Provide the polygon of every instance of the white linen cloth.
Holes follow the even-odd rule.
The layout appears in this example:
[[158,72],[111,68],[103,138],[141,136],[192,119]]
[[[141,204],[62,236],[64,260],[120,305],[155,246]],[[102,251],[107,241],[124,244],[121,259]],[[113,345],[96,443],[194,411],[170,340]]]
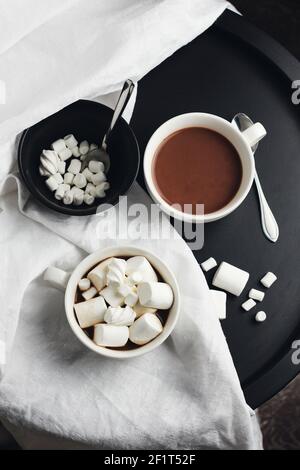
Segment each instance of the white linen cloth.
[[[0,231],[2,258],[0,273],[0,346],[0,417],[24,448],[187,449],[208,448],[261,449],[261,436],[255,415],[246,404],[222,330],[211,305],[206,281],[190,250],[177,234],[172,241],[152,240],[126,240],[127,234],[117,240],[100,240],[95,237],[99,217],[69,218],[47,210],[34,202],[18,179],[18,175],[6,176],[14,169],[16,154],[16,136],[21,130],[78,98],[97,96],[100,91],[106,104],[116,96],[107,94],[118,89],[126,78],[139,79],[150,69],[210,26],[226,7],[224,0],[180,1],[75,1],[71,0],[28,2],[0,0],[0,78],[6,82],[7,104],[0,107],[0,180],[2,184]],[[162,257],[176,275],[182,295],[181,316],[174,333],[162,346],[150,354],[128,361],[115,361],[100,357],[86,350],[72,334],[64,316],[63,294],[45,285],[41,274],[49,264],[71,270],[86,253],[105,246],[126,244],[145,247]],[[150,201],[137,184],[129,193],[129,203],[142,202],[149,207]],[[25,22],[19,21],[25,11],[32,11]],[[11,26],[16,11],[20,12],[13,31]]]

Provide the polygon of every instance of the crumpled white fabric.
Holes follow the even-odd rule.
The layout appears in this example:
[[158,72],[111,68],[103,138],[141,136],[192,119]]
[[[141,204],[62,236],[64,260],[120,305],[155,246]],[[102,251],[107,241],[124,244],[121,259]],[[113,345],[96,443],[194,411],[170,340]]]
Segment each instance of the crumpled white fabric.
[[[0,225],[1,262],[0,277],[0,344],[5,346],[5,354],[0,359],[0,417],[24,448],[183,449],[211,448],[261,449],[261,436],[255,415],[246,404],[222,330],[211,305],[206,281],[191,251],[176,233],[172,241],[152,240],[121,240],[99,240],[95,236],[100,217],[67,218],[43,208],[31,199],[15,173],[7,177],[15,168],[17,135],[21,130],[80,97],[94,97],[101,93],[105,102],[115,101],[116,95],[106,96],[117,89],[126,78],[139,79],[150,69],[203,31],[219,16],[226,6],[224,0],[180,1],[77,1],[71,0],[28,2],[0,0],[0,76],[8,85],[7,104],[0,108],[0,179],[2,186]],[[128,361],[116,361],[98,356],[86,350],[72,334],[64,316],[63,294],[44,284],[42,274],[47,265],[55,265],[70,270],[88,253],[102,246],[131,244],[147,248],[162,257],[175,273],[182,293],[182,306],[180,319],[174,333],[160,348],[145,356]],[[142,202],[149,207],[150,200],[137,184],[129,193],[129,203]],[[23,23],[19,14],[15,30],[9,28],[16,11],[32,10]]]

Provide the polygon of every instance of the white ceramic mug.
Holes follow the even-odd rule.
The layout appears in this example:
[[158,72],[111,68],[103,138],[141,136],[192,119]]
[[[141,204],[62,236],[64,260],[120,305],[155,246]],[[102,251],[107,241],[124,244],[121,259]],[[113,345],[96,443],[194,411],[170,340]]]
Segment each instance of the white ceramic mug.
[[[239,131],[230,123],[224,119],[214,115],[202,113],[191,113],[177,116],[171,119],[158,128],[149,141],[144,154],[144,175],[147,188],[152,198],[161,208],[165,212],[169,215],[177,219],[187,222],[206,223],[215,221],[225,217],[238,208],[247,196],[253,184],[255,173],[255,162],[251,148],[255,144],[265,137],[266,131],[262,124],[257,123],[243,132]],[[233,145],[236,149],[240,157],[243,170],[243,174],[240,187],[236,195],[226,206],[215,212],[202,215],[196,215],[182,212],[168,204],[160,195],[153,178],[153,161],[159,147],[167,137],[178,131],[190,127],[203,127],[217,132],[227,138]]]
[[[137,248],[123,246],[125,247],[113,247],[100,250],[86,257],[75,269],[71,275],[66,288],[65,295],[65,310],[68,321],[73,332],[80,341],[89,349],[99,354],[113,358],[122,359],[137,357],[151,351],[160,345],[166,340],[173,330],[178,319],[180,308],[180,294],[178,285],[175,276],[165,263],[151,252]],[[79,281],[96,265],[107,258],[122,256],[126,257],[139,256],[145,256],[151,264],[161,276],[163,280],[171,286],[174,296],[174,302],[168,314],[168,317],[162,333],[149,343],[131,350],[114,350],[96,345],[86,334],[79,325],[76,318],[74,310],[75,297]]]

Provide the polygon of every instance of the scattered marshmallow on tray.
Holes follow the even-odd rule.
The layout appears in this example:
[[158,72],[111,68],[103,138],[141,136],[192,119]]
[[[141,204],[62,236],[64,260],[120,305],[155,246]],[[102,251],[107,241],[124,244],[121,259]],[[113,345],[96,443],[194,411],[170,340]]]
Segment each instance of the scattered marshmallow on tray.
[[227,295],[225,292],[213,290],[210,290],[211,297],[217,313],[219,320],[225,320],[227,315],[226,313],[226,309]]
[[[51,144],[51,150],[43,150],[40,159],[40,164],[38,169],[41,176],[46,178],[45,182],[50,191],[56,194],[53,196],[58,200],[62,201],[65,205],[72,205],[79,206],[83,204],[90,206],[94,204],[96,198],[101,199],[106,196],[106,192],[110,187],[105,171],[103,162],[91,160],[86,168],[84,162],[88,152],[97,148],[96,144],[90,144],[85,139],[78,147],[78,142],[72,133],[61,139],[59,139]],[[73,186],[79,188],[84,193],[72,193]],[[71,186],[67,190],[62,184]]]
[[261,311],[257,313],[255,318],[256,322],[261,323],[265,322],[267,318],[267,316],[265,312]]
[[277,279],[276,275],[271,272],[268,272],[261,281],[261,283],[264,287],[268,288],[268,289],[272,287],[272,286],[277,280]]
[[250,299],[248,300],[242,304],[242,308],[247,312],[248,312],[254,308],[257,304],[256,303],[253,299]]
[[[170,309],[174,301],[173,289],[166,282],[158,282],[158,278],[155,270],[146,258],[142,256],[126,258],[110,258],[103,261],[89,271],[78,283],[76,302],[74,308],[79,324],[82,329],[94,326],[94,342],[99,346],[116,348],[125,346],[129,340],[139,347],[151,341],[163,332],[163,326],[157,313]],[[166,315],[164,311],[160,313]]]
[[254,300],[257,301],[261,302],[263,301],[265,297],[265,293],[256,289],[251,289],[249,293],[249,298]]
[[238,297],[241,295],[249,279],[249,273],[242,270],[236,267],[225,262],[222,262],[214,277],[213,282],[212,281],[213,286],[226,291]]
[[217,267],[217,263],[215,259],[211,257],[206,261],[201,264],[203,271],[207,272],[211,270],[216,267]]

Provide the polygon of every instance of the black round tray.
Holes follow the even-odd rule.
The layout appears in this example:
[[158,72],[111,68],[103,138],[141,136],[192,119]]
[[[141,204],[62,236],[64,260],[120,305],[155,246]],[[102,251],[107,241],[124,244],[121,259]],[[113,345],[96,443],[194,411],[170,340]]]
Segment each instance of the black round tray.
[[[207,112],[219,115],[229,120],[238,112],[243,112],[264,124],[268,131],[268,136],[261,144],[256,155],[257,168],[268,200],[278,221],[281,233],[279,242],[275,245],[266,240],[262,232],[256,190],[253,188],[245,203],[233,214],[224,220],[205,226],[205,244],[203,250],[194,253],[199,263],[213,255],[219,262],[227,261],[250,272],[249,288],[259,286],[258,282],[267,271],[274,271],[280,279],[267,294],[264,302],[258,308],[267,312],[269,321],[259,326],[254,320],[256,310],[244,314],[240,307],[247,296],[247,290],[240,299],[230,298],[228,302],[228,318],[222,325],[249,405],[256,408],[273,396],[300,372],[300,367],[292,363],[292,342],[300,337],[300,251],[299,247],[300,221],[300,132],[299,108],[292,103],[292,81],[300,78],[300,64],[288,52],[272,39],[251,25],[239,15],[226,11],[213,27],[177,52],[143,78],[139,84],[138,98],[132,121],[132,126],[138,138],[142,152],[155,129],[170,117],[183,113],[197,111]],[[138,180],[143,184],[143,178],[141,173]],[[210,283],[213,273],[207,277]]]

